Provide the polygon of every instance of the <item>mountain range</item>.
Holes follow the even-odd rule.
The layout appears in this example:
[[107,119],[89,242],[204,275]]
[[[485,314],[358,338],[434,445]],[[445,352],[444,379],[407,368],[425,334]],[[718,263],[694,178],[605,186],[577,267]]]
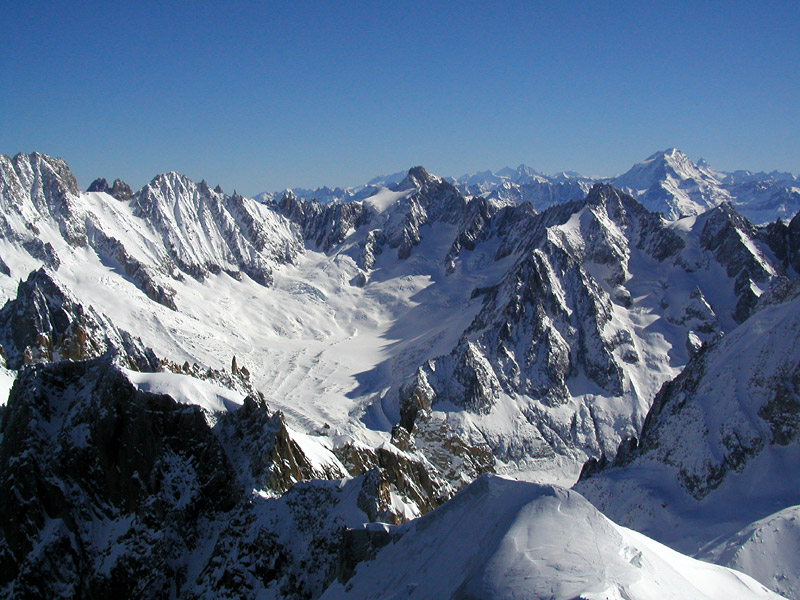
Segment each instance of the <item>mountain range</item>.
[[170,171],[135,192],[123,182],[98,179],[83,193],[64,161],[41,154],[0,156],[0,337],[4,398],[0,428],[0,583],[6,596],[206,597],[704,598],[800,596],[796,484],[800,399],[797,310],[800,239],[800,184],[792,174],[721,173],[672,149],[656,154],[617,178],[599,181],[569,173],[545,177],[524,166],[447,180],[418,167],[356,187],[241,197]]
[[[501,204],[517,204],[528,201],[538,212],[556,203],[582,199],[595,183],[609,183],[636,198],[649,210],[662,213],[669,219],[699,214],[724,202],[732,204],[738,212],[756,224],[766,224],[779,219],[790,219],[800,208],[800,179],[791,173],[774,171],[767,173],[742,170],[727,172],[715,170],[702,158],[696,163],[679,150],[673,148],[655,153],[623,174],[615,177],[586,177],[572,171],[549,175],[543,174],[524,164],[514,169],[506,167],[495,172],[488,170],[445,179],[466,196],[482,195]],[[279,192],[264,192],[255,197],[262,202],[277,200],[285,193],[290,192],[299,199],[315,199],[322,203],[362,200],[376,192],[380,186],[387,187],[402,181],[405,172],[375,178],[366,184],[348,188],[289,189]]]

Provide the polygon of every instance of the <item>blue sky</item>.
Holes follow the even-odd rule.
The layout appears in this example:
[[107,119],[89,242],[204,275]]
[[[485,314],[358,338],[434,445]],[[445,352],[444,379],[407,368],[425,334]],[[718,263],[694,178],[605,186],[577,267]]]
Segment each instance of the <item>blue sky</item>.
[[678,147],[695,159],[704,157],[715,167],[800,171],[800,2],[201,2],[73,3],[27,1],[4,6],[0,42],[0,154],[40,151],[66,159],[84,188],[97,176],[124,178],[136,189],[160,172],[174,170],[248,194],[291,186],[350,185],[418,164],[447,176],[524,162],[545,173],[569,169],[592,175],[616,175],[659,149]]

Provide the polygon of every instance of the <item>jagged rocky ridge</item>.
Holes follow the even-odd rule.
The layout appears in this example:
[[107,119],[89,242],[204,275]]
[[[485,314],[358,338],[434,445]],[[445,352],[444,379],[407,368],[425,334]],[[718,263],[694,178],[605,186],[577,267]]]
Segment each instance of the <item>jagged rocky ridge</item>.
[[[381,254],[385,248],[396,250],[398,260],[405,260],[411,255],[412,249],[421,242],[422,228],[433,223],[461,224],[467,217],[468,200],[450,183],[428,173],[421,167],[413,167],[403,181],[393,187],[394,194],[384,194],[390,197],[391,204],[387,209],[372,198],[347,203],[323,204],[315,200],[298,199],[291,194],[285,194],[275,206],[279,212],[300,226],[305,238],[313,243],[315,247],[327,253],[341,245],[354,230],[365,230],[362,240],[350,250],[357,264],[363,271],[368,272],[374,267],[376,255]],[[366,283],[366,275],[362,275],[361,284]]]
[[[609,186],[596,187],[585,200],[563,203],[538,215],[528,204],[502,207],[490,198],[461,199],[455,186],[415,168],[394,190],[396,201],[384,211],[369,201],[330,205],[284,196],[277,208],[301,227],[306,238],[328,254],[347,249],[364,272],[357,284],[364,285],[384,248],[398,248],[397,259],[406,261],[431,225],[444,222],[456,226],[455,238],[444,260],[446,273],[453,275],[476,249],[493,252],[493,261],[512,260],[512,265],[498,284],[472,292],[482,308],[450,354],[422,365],[412,381],[397,389],[398,407],[382,402],[383,408],[411,433],[418,412],[462,410],[489,418],[501,396],[521,397],[519,415],[529,429],[521,435],[479,426],[471,439],[486,438],[501,459],[516,461],[530,455],[543,457],[578,452],[613,455],[622,429],[632,435],[640,429],[656,388],[673,374],[668,367],[683,363],[706,342],[749,317],[760,295],[781,277],[792,274],[773,247],[783,233],[758,230],[725,202],[703,215],[670,223]],[[656,315],[672,348],[666,357],[647,355],[653,327],[636,327],[636,314],[644,311]],[[611,412],[600,398],[624,398],[625,414]],[[574,392],[588,379],[590,392]],[[641,371],[643,382],[630,375],[632,368]],[[665,271],[663,279],[648,276],[651,271]],[[570,405],[565,420],[563,405]],[[347,246],[354,237],[362,241]]]
[[[744,171],[726,172],[715,170],[703,158],[695,163],[679,150],[672,148],[652,154],[621,175],[605,178],[585,177],[573,172],[545,175],[523,164],[515,169],[505,168],[496,172],[486,171],[445,179],[466,196],[484,196],[497,206],[529,203],[539,212],[555,204],[581,199],[595,183],[609,183],[635,197],[651,211],[660,212],[670,219],[699,214],[724,202],[731,202],[739,212],[757,224],[766,224],[777,219],[788,220],[800,209],[800,180],[793,174],[774,171],[769,173]],[[393,187],[402,180],[404,173],[382,178],[377,178],[366,185],[346,189],[325,187],[314,190],[297,189],[279,193],[263,193],[256,197],[263,202],[277,201],[287,192],[306,200],[316,200],[322,204],[343,203],[365,199],[374,194],[380,186]]]
[[[201,281],[211,273],[224,272],[238,278],[245,274],[263,285],[269,285],[274,265],[290,262],[304,249],[299,237],[289,224],[258,203],[235,194],[231,196],[212,190],[203,182],[196,184],[175,172],[158,176],[140,191],[128,197],[127,186],[120,182],[109,188],[100,181],[92,185],[93,189],[117,194],[116,202],[107,194],[81,195],[66,162],[39,154],[18,155],[11,159],[4,156],[0,160],[1,234],[10,241],[19,243],[36,259],[57,270],[59,264],[58,253],[89,247],[111,268],[119,270],[150,298],[173,309],[177,308],[170,282],[186,274]],[[60,232],[59,249],[54,248],[52,237],[44,234],[43,228],[52,228]],[[40,237],[50,240],[43,243]]]
[[400,496],[416,501],[422,513],[446,500],[447,483],[435,480],[435,472],[397,449],[378,448],[379,459],[366,452],[341,452],[355,478],[341,480],[347,473],[340,462],[319,463],[296,441],[280,413],[270,413],[262,395],[247,395],[239,409],[211,414],[197,406],[178,403],[171,396],[139,390],[110,358],[32,365],[21,372],[0,420],[0,454],[2,461],[0,504],[0,586],[7,598],[34,595],[70,597],[168,597],[195,598],[211,596],[252,597],[308,598],[318,596],[340,569],[343,528],[377,520],[399,523],[408,517],[397,509]]
[[[472,292],[482,306],[451,353],[423,364],[410,382],[399,389],[399,421],[410,431],[418,411],[468,412],[483,418],[476,427],[503,461],[519,461],[528,456],[580,453],[614,455],[620,431],[639,432],[654,391],[669,375],[669,365],[682,362],[713,337],[733,328],[750,314],[762,292],[780,279],[785,270],[775,262],[768,244],[758,242],[758,230],[726,204],[701,216],[671,224],[608,185],[596,185],[585,200],[560,205],[538,214],[520,205],[478,215],[458,236],[446,259],[451,274],[467,263],[474,249],[493,248],[493,261],[511,260],[504,276],[496,285]],[[491,414],[516,410],[528,431],[522,434],[492,427]],[[666,357],[651,354],[655,334],[672,345]],[[612,398],[620,398],[626,408],[617,413]],[[648,313],[654,317],[640,326],[640,315]]]

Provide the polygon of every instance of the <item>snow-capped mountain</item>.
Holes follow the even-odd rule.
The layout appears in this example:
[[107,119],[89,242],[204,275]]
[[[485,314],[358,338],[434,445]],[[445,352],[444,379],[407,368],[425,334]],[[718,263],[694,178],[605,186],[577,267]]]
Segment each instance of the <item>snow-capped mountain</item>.
[[541,470],[548,461],[574,460],[577,454],[613,454],[622,434],[638,431],[659,385],[674,376],[703,342],[733,328],[748,316],[759,296],[779,275],[768,246],[754,238],[755,229],[727,207],[670,224],[607,185],[595,187],[585,200],[556,206],[538,215],[517,206],[499,210],[472,233],[471,249],[455,244],[446,258],[453,281],[503,265],[495,284],[475,287],[470,299],[476,313],[450,352],[421,364],[413,378],[398,390],[398,407],[385,395],[380,405],[385,413],[398,415],[409,430],[417,411],[434,411],[475,439],[486,439],[501,462]]
[[667,218],[674,219],[679,217],[699,214],[723,202],[730,200],[730,195],[720,190],[721,182],[710,168],[697,166],[685,154],[673,148],[665,151],[656,153],[631,168],[628,172],[611,180],[612,185],[635,196],[648,210],[664,213]]
[[[7,459],[0,480],[9,511],[0,556],[19,593],[37,589],[37,573],[50,572],[48,594],[73,591],[130,589],[149,596],[173,580],[184,597],[269,592],[266,597],[315,597],[378,551],[387,529],[364,522],[402,523],[434,510],[483,473],[497,471],[525,479],[572,484],[586,459],[626,461],[634,437],[645,443],[672,379],[694,376],[699,361],[720,346],[788,301],[800,267],[799,218],[757,228],[726,201],[700,214],[669,220],[614,187],[565,174],[547,179],[525,168],[501,173],[502,186],[477,195],[420,167],[378,182],[361,196],[321,203],[289,192],[257,202],[172,172],[157,176],[137,192],[99,180],[82,194],[64,161],[36,154],[0,158],[0,291],[7,302],[0,312],[3,387],[18,379],[2,416],[0,450]],[[102,480],[106,469],[156,474],[140,484]],[[596,513],[581,536],[622,535]],[[131,450],[140,442],[148,445],[142,458],[108,452],[115,443]],[[771,511],[738,522],[729,535],[789,505],[777,503]],[[495,193],[505,185],[522,195],[508,202]],[[645,567],[637,572],[649,586],[661,580]],[[60,547],[70,556],[62,565],[49,559]],[[113,405],[114,427],[97,428]],[[794,339],[794,328],[785,327],[775,336]],[[533,206],[523,194],[552,199]],[[766,369],[766,385],[781,375]]]
[[[456,178],[444,177],[466,196],[485,196],[499,206],[528,202],[539,212],[555,204],[582,199],[595,182],[609,183],[635,197],[651,211],[661,213],[670,220],[699,214],[724,202],[732,203],[740,213],[756,224],[762,224],[789,219],[800,210],[800,179],[791,173],[774,171],[769,173],[740,170],[729,173],[713,169],[703,158],[694,162],[679,150],[673,148],[654,153],[621,175],[608,178],[589,178],[574,172],[564,172],[553,175],[543,174],[524,164],[514,169],[506,167],[497,171],[485,170]],[[363,200],[374,194],[382,187],[392,189],[403,180],[405,172],[392,175],[377,177],[366,184],[349,188],[322,188],[312,189],[296,188],[275,193],[265,192],[255,197],[261,203],[277,202],[287,193],[304,200],[316,200],[322,204]]]
[[[661,213],[670,220],[699,214],[724,202],[732,203],[740,213],[756,224],[762,224],[789,219],[800,210],[800,179],[791,173],[774,171],[769,173],[740,170],[729,173],[713,169],[703,158],[694,162],[679,150],[673,148],[654,153],[621,175],[607,178],[585,177],[575,172],[564,172],[553,175],[542,174],[524,163],[515,168],[506,167],[497,171],[488,170],[465,174],[458,178],[444,177],[445,181],[452,183],[464,196],[485,196],[499,207],[529,202],[539,212],[553,205],[583,198],[594,184],[600,182],[609,183],[635,197],[651,211]],[[277,192],[264,192],[254,197],[258,202],[266,204],[279,202],[286,195],[323,204],[343,203],[367,199],[383,188],[393,189],[405,178],[405,172],[377,177],[365,184],[347,188],[292,188]]]
[[[79,194],[70,184],[65,164],[36,155],[14,159],[18,164],[55,165],[61,173],[48,196],[65,200],[41,210],[28,221],[67,233],[33,236],[26,224],[16,227],[23,242],[9,248],[15,278],[22,262],[38,268],[23,236],[38,240],[56,278],[121,329],[134,332],[160,357],[220,368],[233,354],[245,359],[257,385],[308,431],[332,424],[364,441],[401,423],[413,438],[416,416],[463,434],[475,448],[488,445],[507,471],[540,470],[545,464],[577,470],[587,457],[613,454],[621,439],[638,432],[659,385],[676,375],[703,341],[730,330],[749,315],[759,296],[787,270],[756,229],[725,205],[698,217],[669,223],[608,186],[596,186],[584,200],[559,204],[537,215],[527,204],[500,208],[489,199],[464,197],[453,184],[415,167],[393,190],[385,188],[365,200],[324,205],[285,194],[277,204],[265,205],[210,189],[175,173],[160,175],[125,202],[101,192]],[[23,185],[16,169],[8,174],[20,206],[37,199],[42,185]],[[114,301],[116,290],[137,287],[136,303],[127,308]],[[310,372],[315,364],[324,374],[293,388],[286,377]],[[221,300],[237,308],[221,314],[212,307]],[[388,348],[379,341],[387,335],[398,341]],[[177,314],[153,309],[149,298]]]
[[635,532],[613,524],[576,492],[552,486],[543,486],[483,476],[442,508],[413,522],[385,533],[385,545],[373,560],[358,565],[352,578],[330,587],[321,598],[480,598],[488,600],[553,598],[558,600],[616,598],[635,600],[676,599],[780,598],[744,574],[690,559]]
[[710,343],[696,354],[678,377],[664,385],[655,399],[638,440],[628,441],[611,467],[579,483],[578,489],[612,519],[690,553],[698,552],[746,570],[766,584],[793,598],[798,598],[797,577],[787,577],[778,544],[763,546],[764,560],[747,559],[768,520],[774,539],[797,537],[790,518],[769,515],[800,504],[800,492],[793,475],[800,467],[800,389],[798,382],[800,363],[797,340],[800,335],[800,289],[795,282],[779,287],[761,300],[755,314],[729,334]]
[[392,187],[402,182],[406,175],[406,170],[392,174],[377,176],[365,184],[343,188],[339,187],[332,188],[325,186],[314,188],[288,188],[278,192],[261,192],[253,198],[263,204],[267,204],[280,201],[284,195],[290,195],[303,200],[314,200],[322,204],[341,203],[364,199],[375,194],[381,188]]
[[713,170],[703,159],[695,163],[679,150],[673,148],[655,154],[635,165],[627,172],[610,180],[613,185],[633,195],[650,210],[660,212],[671,219],[687,215],[696,215],[724,202],[731,202],[739,212],[759,224],[792,217],[800,208],[800,187],[796,178],[787,173],[754,173],[739,171],[730,174]]

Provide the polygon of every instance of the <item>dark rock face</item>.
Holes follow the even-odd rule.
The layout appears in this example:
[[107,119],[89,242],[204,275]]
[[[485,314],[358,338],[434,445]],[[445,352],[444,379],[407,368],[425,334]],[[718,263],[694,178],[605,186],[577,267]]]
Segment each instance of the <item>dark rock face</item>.
[[397,257],[402,260],[407,259],[410,255],[413,247],[419,244],[421,240],[420,228],[424,225],[436,222],[459,224],[464,218],[468,202],[451,183],[430,175],[422,166],[410,169],[406,178],[397,186],[397,190],[415,190],[402,204],[404,215],[403,221],[386,232],[387,246],[397,249]]
[[215,431],[238,466],[247,465],[239,473],[239,478],[253,489],[269,489],[279,493],[285,492],[297,482],[310,479],[335,479],[343,477],[347,474],[338,470],[319,471],[315,468],[295,441],[291,439],[281,412],[270,414],[263,396],[251,395],[245,399],[243,406],[235,412],[226,414],[215,424]]
[[390,496],[392,490],[417,507],[421,514],[432,510],[448,499],[455,492],[441,477],[436,471],[419,459],[404,453],[384,448],[373,449],[349,444],[337,450],[337,455],[346,467],[351,476],[364,475],[364,482],[357,505],[371,520],[398,524],[406,520],[405,515],[397,513]]
[[[773,303],[761,302],[760,310],[730,335],[716,338],[712,343],[703,346],[679,375],[662,386],[647,416],[638,443],[630,443],[608,467],[625,467],[651,463],[667,465],[674,470],[677,481],[694,499],[701,500],[713,492],[730,476],[741,471],[770,445],[788,446],[800,443],[800,377],[797,341],[800,329],[795,313],[798,303],[797,284]],[[587,475],[603,470],[587,464]],[[743,367],[742,360],[746,354],[750,363]]]
[[[174,562],[181,547],[195,539],[200,522],[214,512],[232,510],[242,492],[235,487],[234,472],[199,408],[177,405],[171,398],[136,391],[126,378],[103,361],[38,365],[21,373],[3,417],[0,456],[5,466],[0,477],[2,512],[3,573],[13,577],[12,589],[27,593],[82,595],[91,590],[101,595],[125,590],[125,595],[143,593],[157,597],[165,594],[171,580],[179,584],[184,579]],[[94,519],[117,524],[128,530],[117,542],[128,547],[106,573],[98,573],[89,523]]]
[[53,270],[57,270],[60,266],[61,262],[50,242],[43,243],[39,238],[33,238],[22,241],[22,246],[32,257],[37,259]]
[[726,203],[709,211],[699,242],[706,249],[713,252],[718,262],[725,267],[728,277],[735,281],[734,290],[739,300],[732,316],[739,324],[751,315],[759,297],[753,289],[760,284],[764,288],[775,275],[774,270],[765,263],[758,260],[749,249],[745,240],[753,240],[758,238],[758,232],[754,226]]
[[[87,228],[90,243],[97,252],[104,264],[121,272],[141,290],[150,299],[173,310],[178,310],[175,301],[175,289],[161,282],[155,273],[153,268],[146,265],[128,253],[121,241],[114,237],[109,236],[100,229],[91,225]],[[168,271],[172,270],[170,262],[162,265],[162,270]]]
[[103,192],[107,193],[116,199],[122,201],[127,201],[132,197],[133,193],[129,185],[120,179],[115,179],[113,185],[109,186],[107,181],[103,178],[99,178],[94,180],[87,189],[88,192]]
[[31,232],[36,233],[36,226],[30,219],[33,213],[51,215],[56,218],[62,235],[69,244],[76,247],[86,246],[85,227],[76,211],[75,200],[79,193],[76,180],[64,161],[36,153],[28,155],[19,154],[10,159],[4,156],[0,157],[0,195],[2,199],[3,216],[0,224],[5,236],[15,238],[22,233],[14,230],[5,215],[19,214]]
[[238,410],[210,415],[197,406],[180,404],[170,397],[137,390],[108,356],[86,361],[34,364],[21,371],[0,420],[0,589],[5,597],[85,597],[154,598],[255,597],[267,588],[283,598],[317,598],[333,579],[368,555],[347,531],[370,519],[400,523],[407,517],[397,511],[393,497],[407,498],[424,512],[442,503],[454,492],[429,465],[403,452],[383,449],[350,452],[351,472],[362,474],[345,482],[323,480],[346,475],[333,465],[319,469],[293,440],[280,413],[270,413],[262,395],[251,395]]
[[789,222],[788,225],[779,220],[762,228],[760,232],[760,236],[768,245],[778,259],[783,265],[785,270],[792,269],[795,274],[800,273],[800,212]]
[[97,178],[91,183],[87,189],[87,192],[108,192],[109,188],[108,181],[104,178]]
[[304,238],[312,243],[321,251],[328,252],[335,246],[343,242],[346,236],[351,229],[360,227],[369,221],[369,212],[362,202],[351,202],[335,204],[323,204],[315,200],[299,199],[290,193],[285,193],[275,207],[278,212],[300,227]]
[[129,185],[120,179],[115,179],[112,185],[108,191],[111,196],[121,201],[126,201],[132,198],[133,192]]
[[[568,396],[566,381],[580,369],[610,395],[617,395],[622,391],[621,371],[612,354],[619,346],[629,346],[631,359],[637,361],[631,339],[609,338],[603,331],[611,318],[612,299],[583,267],[586,261],[604,265],[610,272],[608,283],[618,287],[623,281],[623,273],[628,257],[627,240],[619,240],[601,224],[601,217],[593,214],[611,215],[641,243],[663,248],[666,235],[652,223],[656,218],[609,186],[597,186],[584,202],[561,205],[538,215],[515,208],[503,209],[496,214],[497,223],[474,228],[468,239],[481,239],[499,232],[516,246],[500,247],[500,254],[519,253],[520,257],[498,286],[484,291],[483,308],[449,357],[442,358],[430,373],[423,366],[421,376],[429,382],[435,398],[449,401],[477,413],[488,413],[500,392],[525,394],[553,405],[562,404]],[[551,227],[563,224],[584,205],[593,217],[584,221],[582,232],[587,245],[579,252],[551,231]],[[461,242],[450,251],[453,255],[470,247]]]
[[357,564],[374,559],[380,549],[396,539],[390,531],[383,525],[373,526],[367,525],[361,528],[344,530],[337,568],[337,580],[343,583],[349,580],[354,575]]
[[459,224],[466,218],[467,201],[452,184],[429,174],[421,166],[410,169],[406,178],[395,187],[395,191],[408,191],[391,209],[393,219],[386,219],[384,215],[379,216],[368,202],[359,200],[329,204],[324,204],[314,200],[300,199],[286,192],[275,205],[276,210],[301,228],[303,237],[323,252],[329,252],[344,241],[351,232],[374,223],[381,226],[368,232],[361,244],[359,256],[354,257],[361,268],[367,271],[373,268],[376,256],[382,253],[385,247],[396,249],[398,259],[404,260],[410,257],[413,248],[421,242],[421,227],[436,222]]
[[298,477],[324,475],[314,471],[298,446],[287,437],[281,414],[270,415],[262,398],[248,398],[240,410],[212,418],[199,407],[179,404],[170,397],[138,391],[107,358],[84,361],[32,365],[20,373],[0,423],[0,589],[5,597],[46,597],[195,598],[225,595],[252,597],[265,588],[276,589],[282,598],[316,598],[336,575],[342,530],[366,519],[353,504],[357,498],[369,503],[374,489],[365,476],[350,481],[344,488],[337,482],[296,483],[278,499],[252,494],[252,482],[264,482],[273,493],[285,491]]
[[83,360],[100,356],[110,351],[118,355],[126,365],[137,370],[151,371],[158,370],[159,362],[151,350],[145,348],[139,340],[108,322],[91,308],[86,308],[74,300],[55,283],[44,269],[32,272],[26,281],[19,284],[16,298],[7,302],[0,312],[0,342],[5,350],[7,363],[11,369],[19,369],[28,364],[65,360]]

